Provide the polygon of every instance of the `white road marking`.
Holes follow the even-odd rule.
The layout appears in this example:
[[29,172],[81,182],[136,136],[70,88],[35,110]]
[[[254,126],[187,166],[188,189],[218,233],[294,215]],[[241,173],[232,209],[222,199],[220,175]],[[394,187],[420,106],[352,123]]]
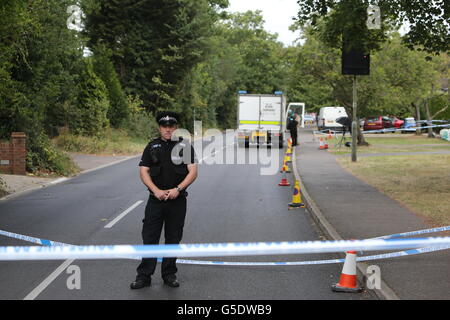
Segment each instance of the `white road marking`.
[[119,215],[103,228],[110,229],[118,222],[123,218],[129,213],[141,204],[144,202],[141,200],[140,200]]
[[56,278],[74,262],[75,261],[71,259],[65,261],[42,282],[23,299],[24,300],[33,300],[37,298],[37,296],[41,294]]

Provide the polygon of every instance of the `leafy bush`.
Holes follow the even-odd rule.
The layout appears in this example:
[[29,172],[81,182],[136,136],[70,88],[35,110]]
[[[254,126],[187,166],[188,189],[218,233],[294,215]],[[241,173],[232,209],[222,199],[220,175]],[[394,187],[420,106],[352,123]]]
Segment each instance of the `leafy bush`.
[[43,133],[40,134],[29,136],[28,151],[26,161],[27,171],[35,173],[41,173],[54,174],[68,176],[77,172],[76,166],[68,155],[56,149],[48,137]]
[[57,146],[67,152],[82,153],[86,153],[91,154],[100,153],[106,150],[107,146],[107,140],[103,137],[95,136],[91,137],[79,135],[72,134],[68,131],[64,131],[54,140]]
[[8,194],[8,192],[6,190],[6,184],[2,178],[0,176],[0,197],[1,197]]
[[150,140],[158,135],[158,127],[155,118],[141,107],[142,102],[138,97],[132,96],[128,96],[128,103],[130,107],[131,112],[129,118],[126,122],[124,127],[129,136],[136,139]]
[[124,129],[113,129],[111,128],[105,131],[104,135],[99,137],[95,136],[90,137],[78,135],[75,135],[66,130],[59,135],[54,141],[58,148],[59,148],[67,152],[91,154],[107,154],[124,155],[141,153],[149,140],[136,137],[131,137]]

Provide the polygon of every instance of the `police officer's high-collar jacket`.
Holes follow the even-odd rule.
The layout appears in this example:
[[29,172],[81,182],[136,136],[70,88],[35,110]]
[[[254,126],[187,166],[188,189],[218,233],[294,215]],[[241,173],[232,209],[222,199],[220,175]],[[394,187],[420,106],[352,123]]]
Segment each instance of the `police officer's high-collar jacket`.
[[184,180],[188,173],[187,164],[197,163],[194,150],[192,146],[189,142],[185,141],[181,137],[175,141],[171,140],[167,141],[159,137],[148,144],[143,153],[139,166],[150,168],[150,175],[153,182],[160,190],[167,190],[175,188]]

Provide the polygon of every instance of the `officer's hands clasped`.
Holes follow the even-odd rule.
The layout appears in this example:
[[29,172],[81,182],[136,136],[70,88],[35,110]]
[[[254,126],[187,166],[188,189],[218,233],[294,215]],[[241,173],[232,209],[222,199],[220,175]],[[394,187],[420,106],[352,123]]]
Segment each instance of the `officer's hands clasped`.
[[165,201],[170,200],[168,199],[172,200],[176,199],[180,194],[178,190],[176,189],[170,189],[172,190],[167,190],[167,194],[165,199],[163,200]]
[[170,190],[159,190],[154,193],[154,195],[158,200],[162,201],[173,200],[177,198],[180,194],[180,192],[176,189],[172,189]]

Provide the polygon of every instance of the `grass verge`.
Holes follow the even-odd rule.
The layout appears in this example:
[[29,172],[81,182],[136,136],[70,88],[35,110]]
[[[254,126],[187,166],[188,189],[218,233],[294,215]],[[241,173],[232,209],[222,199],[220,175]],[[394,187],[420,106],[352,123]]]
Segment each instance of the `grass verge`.
[[149,141],[144,139],[135,137],[130,137],[125,130],[110,129],[101,137],[90,137],[74,135],[68,132],[61,133],[58,137],[53,140],[54,144],[59,148],[67,152],[91,154],[104,155],[132,155],[142,153],[142,152]]
[[[429,152],[450,151],[450,142],[440,139],[431,139],[424,137],[419,137],[412,135],[399,136],[397,137],[369,137],[365,140],[371,145],[368,147],[362,146],[358,148],[358,153],[363,154],[386,153],[399,153],[422,152]],[[340,149],[337,145],[338,140],[330,140],[329,142],[330,152],[336,155],[342,155],[351,153],[351,148],[347,148],[344,144]],[[352,140],[347,138],[347,142]]]
[[370,158],[362,158],[356,163],[352,163],[350,159],[346,158],[338,158],[339,163],[345,168],[362,180],[372,185],[387,195],[403,204],[417,214],[425,218],[430,225],[435,226],[450,225],[450,155],[419,155],[417,156],[390,156]]

